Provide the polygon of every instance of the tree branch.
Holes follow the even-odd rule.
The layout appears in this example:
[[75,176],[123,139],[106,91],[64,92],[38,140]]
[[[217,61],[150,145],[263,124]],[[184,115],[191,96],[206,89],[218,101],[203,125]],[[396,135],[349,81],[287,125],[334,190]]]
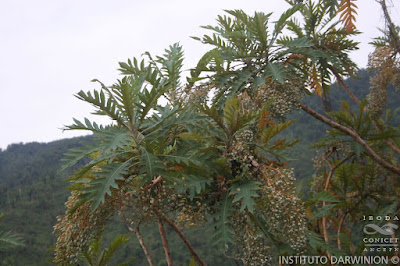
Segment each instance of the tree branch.
[[385,0],[381,0],[377,2],[381,5],[383,13],[384,13],[385,20],[387,24],[389,31],[390,35],[391,36],[395,47],[396,52],[400,53],[400,42],[399,37],[397,34],[395,25],[393,23],[388,11]]
[[128,229],[132,232],[135,233],[141,247],[145,255],[150,266],[154,266],[154,263],[147,248],[141,235],[139,229],[139,225],[137,225],[136,229],[132,228],[129,223],[123,212],[120,212],[120,216],[121,216]]
[[400,168],[391,164],[380,157],[357,133],[349,128],[342,125],[318,113],[309,107],[302,103],[300,103],[301,108],[306,112],[315,118],[328,125],[331,127],[343,132],[347,134],[352,137],[355,141],[361,145],[366,153],[380,165],[385,168],[394,173],[400,176]]
[[336,78],[339,83],[345,91],[349,96],[355,103],[360,104],[361,102],[357,97],[350,89],[344,81],[340,75],[337,71],[333,66],[328,66],[328,67],[332,72]]
[[164,228],[160,217],[157,217],[158,226],[160,234],[162,241],[165,254],[167,260],[168,266],[172,266],[173,265],[172,260],[170,253],[170,252],[167,239],[166,237]]
[[[328,67],[332,72],[335,76],[339,83],[343,88],[345,91],[349,96],[356,104],[360,105],[361,101],[356,97],[344,81],[340,75],[333,66],[329,66]],[[385,139],[384,141],[398,154],[400,155],[400,148],[397,147],[392,141]],[[375,127],[378,131],[382,131],[382,130],[374,121],[373,123]],[[367,112],[367,108],[366,105],[363,109],[364,112]]]
[[[147,247],[144,242],[139,230],[139,224],[134,231],[140,244],[145,255],[150,266],[154,266],[154,264],[147,248]],[[133,228],[129,227],[127,228],[132,231]]]
[[[161,181],[162,181],[162,177],[160,176],[156,177],[158,178],[153,179],[152,183],[146,186],[147,187],[139,188],[140,191],[143,191],[148,190]],[[125,195],[129,195],[130,194],[138,192],[135,189],[134,191],[130,191],[125,193]]]
[[165,215],[163,213],[157,212],[157,216],[159,217],[167,223],[179,236],[185,244],[187,247],[189,251],[197,262],[202,266],[206,266],[207,265],[199,256],[189,241],[186,237],[173,221],[170,219]]
[[[347,157],[342,160],[337,164],[333,166],[331,164],[327,158],[333,153],[331,152],[330,151],[329,155],[325,156],[325,158],[324,158],[330,168],[328,176],[325,182],[324,191],[328,191],[329,189],[329,184],[335,170],[341,165],[353,156],[353,154],[349,154]],[[327,218],[328,217],[324,216],[322,218],[322,227],[323,231],[324,239],[327,244],[329,243],[329,241],[327,229]],[[331,259],[331,256],[327,249],[326,253],[329,259]],[[323,200],[322,206],[324,207],[326,206],[326,202],[324,201]]]
[[342,247],[340,237],[340,235],[343,223],[347,214],[343,213],[340,218],[339,224],[337,232],[337,239],[338,249],[340,249],[341,251]]

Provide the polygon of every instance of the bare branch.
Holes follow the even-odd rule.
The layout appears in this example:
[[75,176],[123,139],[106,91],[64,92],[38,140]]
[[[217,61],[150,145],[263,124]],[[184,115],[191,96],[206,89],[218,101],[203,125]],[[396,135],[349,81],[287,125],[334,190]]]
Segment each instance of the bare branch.
[[139,225],[137,225],[136,229],[132,228],[129,222],[125,216],[123,212],[120,212],[120,216],[121,216],[128,229],[132,232],[135,233],[141,247],[143,251],[150,266],[154,266],[154,263],[147,248],[141,235],[139,229]]
[[170,253],[168,242],[166,237],[164,228],[160,217],[157,217],[158,226],[160,234],[162,241],[165,254],[167,260],[168,266],[172,266],[173,265],[172,260]]
[[197,262],[202,266],[208,265],[199,257],[199,256],[195,250],[194,249],[192,245],[186,237],[174,222],[165,215],[163,213],[157,212],[157,216],[158,216],[167,223],[168,223],[171,228],[176,232],[185,244],[187,247],[189,251]]
[[[142,191],[148,190],[158,183],[158,182],[162,181],[162,177],[160,176],[159,176],[153,180],[152,183],[143,188],[138,189]],[[138,192],[135,189],[134,191],[130,191],[124,194],[128,195],[134,193]]]
[[339,83],[345,91],[349,96],[355,103],[360,104],[361,102],[357,97],[350,89],[344,81],[340,75],[337,71],[333,66],[328,66],[328,67],[332,72],[336,78]]
[[355,141],[361,145],[366,153],[381,166],[396,174],[400,176],[400,167],[393,165],[386,161],[377,154],[355,131],[336,122],[318,113],[309,107],[302,103],[300,103],[301,108],[306,112],[315,118],[328,125],[333,128],[337,129],[347,134],[352,137]]

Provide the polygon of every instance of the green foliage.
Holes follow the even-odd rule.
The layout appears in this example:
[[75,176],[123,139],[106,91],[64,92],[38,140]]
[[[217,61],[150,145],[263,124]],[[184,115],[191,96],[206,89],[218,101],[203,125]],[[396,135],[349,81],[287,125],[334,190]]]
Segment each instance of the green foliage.
[[221,243],[224,247],[228,243],[233,242],[233,236],[234,232],[231,226],[231,214],[233,210],[231,198],[226,194],[219,203],[216,209],[216,212],[213,217],[214,221],[211,225],[214,229],[213,234],[214,244],[219,244]]
[[[137,174],[144,175],[147,182],[160,174],[164,164],[157,154],[161,152],[155,148],[157,143],[162,141],[164,134],[157,133],[169,131],[181,124],[195,123],[196,118],[188,112],[184,115],[177,115],[178,107],[171,108],[158,106],[158,100],[164,95],[168,95],[171,102],[177,102],[176,88],[179,84],[179,76],[182,65],[182,49],[179,45],[175,44],[162,56],[155,61],[148,55],[150,62],[146,65],[143,60],[139,65],[137,59],[120,64],[122,73],[128,75],[109,88],[100,82],[101,90],[86,93],[82,91],[78,93],[77,98],[91,104],[97,109],[96,114],[108,116],[117,123],[104,127],[85,119],[85,124],[75,119],[75,124],[65,128],[69,130],[85,129],[94,132],[95,140],[91,143],[70,151],[66,156],[64,169],[73,165],[89,155],[94,159],[80,170],[72,180],[82,185],[73,187],[82,190],[81,199],[91,201],[95,210],[105,199],[106,195],[111,195],[113,189],[117,189],[129,175],[128,169],[137,164],[140,170]],[[91,173],[94,179],[85,181],[86,175]],[[148,116],[151,112],[152,116]]]
[[274,43],[278,36],[282,31],[288,23],[288,21],[293,15],[294,14],[301,9],[303,5],[301,4],[293,4],[292,7],[285,11],[275,23],[275,26],[274,31],[272,35],[272,38],[269,45],[271,46],[275,44]]
[[19,246],[23,246],[24,245],[21,237],[11,232],[0,231],[0,249],[1,251]]
[[262,132],[261,135],[262,142],[268,144],[271,139],[280,133],[285,129],[295,122],[294,120],[290,120],[285,122],[276,124],[276,125],[265,128]]
[[240,105],[240,98],[231,98],[226,101],[223,110],[223,114],[225,127],[227,131],[227,136],[230,137],[234,135],[238,131],[244,128],[258,116],[258,112],[253,112],[245,113],[241,110]]
[[[228,87],[232,86],[232,91],[229,93],[240,93],[248,84],[266,77],[271,76],[279,81],[283,81],[284,74],[284,70],[278,59],[273,56],[272,48],[274,47],[276,39],[283,29],[289,17],[299,9],[299,5],[284,13],[277,23],[272,35],[268,33],[268,25],[270,14],[265,14],[257,11],[253,16],[246,15],[242,10],[233,10],[225,11],[231,16],[219,16],[217,20],[219,26],[205,26],[204,28],[213,31],[212,37],[204,34],[203,38],[195,38],[205,43],[210,44],[216,47],[216,48],[205,54],[197,66],[196,71],[192,71],[192,78],[195,79],[204,71],[211,71],[216,73],[212,78],[218,87],[224,88],[216,98],[218,100]],[[234,62],[241,62],[245,67],[238,69]],[[256,83],[252,85],[256,87]]]
[[310,202],[314,202],[318,201],[323,202],[338,202],[337,198],[330,192],[328,191],[322,191],[313,198],[307,201]]
[[341,250],[334,246],[326,243],[322,237],[318,234],[314,232],[310,232],[309,235],[309,243],[310,247],[316,251],[326,252],[327,251],[328,252],[334,256],[344,256],[345,254],[343,250]]
[[190,200],[193,200],[196,195],[201,193],[205,191],[207,186],[211,185],[212,180],[201,178],[203,177],[185,175],[184,178],[186,180],[180,183],[185,186],[183,190],[188,191]]
[[[369,43],[373,45],[376,47],[383,47],[387,46],[390,42],[390,33],[387,31],[380,29],[381,33],[384,35],[379,37],[373,38],[373,41]],[[399,30],[398,28],[397,30]]]
[[276,80],[280,82],[281,83],[283,83],[286,77],[285,73],[284,72],[284,65],[280,63],[270,63],[267,65],[266,72],[267,76],[273,77],[271,78],[274,80]]
[[259,195],[255,192],[260,189],[259,184],[260,186],[260,183],[255,181],[248,181],[240,184],[236,183],[236,184],[232,186],[231,191],[228,195],[234,195],[233,203],[240,201],[241,201],[241,205],[240,210],[242,213],[246,208],[248,212],[253,213],[254,211],[254,207],[255,203],[253,198],[259,197]]
[[[0,265],[53,265],[47,260],[54,254],[50,249],[54,244],[53,227],[56,222],[55,218],[64,207],[64,203],[70,192],[64,188],[69,184],[63,179],[68,175],[73,174],[73,169],[69,168],[59,173],[62,164],[60,161],[68,150],[79,147],[85,143],[93,143],[93,136],[65,139],[49,143],[11,144],[8,149],[0,151],[0,208],[9,214],[7,218],[0,222],[0,230],[4,232],[11,232],[21,237],[25,245],[7,249],[0,252]],[[218,251],[207,242],[212,240],[212,234],[200,227],[184,231],[189,239],[196,239],[195,245],[202,257],[208,262],[214,264],[220,264],[227,260]],[[137,257],[133,264],[143,265],[147,263],[141,251],[140,246],[134,236],[130,241],[117,250],[109,265],[121,263],[132,257]],[[143,235],[156,264],[163,260],[164,251],[159,244],[159,238],[155,236],[158,230],[154,226],[142,227]],[[181,244],[180,239],[169,230],[166,231],[174,262],[178,264],[184,264],[189,261],[188,256],[179,251],[184,248]],[[113,219],[102,236],[106,247],[117,234],[130,234],[127,228],[117,219]],[[91,159],[85,158],[82,162],[78,162],[75,168],[84,166]]]
[[[100,251],[101,242],[101,238],[92,242],[89,247],[89,250],[80,255],[81,261],[87,265],[94,266],[104,266],[109,265],[110,260],[116,251],[129,240],[128,235],[117,235],[112,241],[106,249]],[[122,266],[127,266],[135,260],[135,257],[127,262],[117,265]]]
[[96,209],[101,203],[105,201],[106,194],[107,195],[111,196],[111,189],[118,189],[117,180],[123,180],[122,176],[128,174],[128,168],[130,167],[131,161],[129,160],[123,163],[118,163],[108,164],[102,168],[102,171],[98,173],[97,177],[89,182],[87,187],[83,190],[82,197],[92,202],[93,209]]
[[[302,26],[294,17],[288,24],[288,29],[298,37],[293,41],[298,42],[298,47],[292,47],[291,42],[282,38],[279,42],[289,47],[288,51],[296,54],[296,58],[300,59],[297,67],[300,71],[298,74],[302,73],[309,78],[310,86],[319,96],[328,92],[330,83],[332,79],[333,69],[340,74],[347,75],[352,75],[356,69],[355,65],[349,58],[347,52],[357,49],[358,43],[348,37],[359,33],[356,31],[349,32],[344,27],[338,28],[339,21],[336,13],[338,6],[337,1],[313,1],[309,0],[299,9],[304,20]],[[297,6],[291,1],[287,1],[292,5]]]
[[[10,231],[4,231],[0,230],[0,251],[2,251],[16,247],[20,246],[24,246],[22,238],[18,235],[13,233]],[[7,217],[7,214],[5,213],[0,213],[0,221]]]

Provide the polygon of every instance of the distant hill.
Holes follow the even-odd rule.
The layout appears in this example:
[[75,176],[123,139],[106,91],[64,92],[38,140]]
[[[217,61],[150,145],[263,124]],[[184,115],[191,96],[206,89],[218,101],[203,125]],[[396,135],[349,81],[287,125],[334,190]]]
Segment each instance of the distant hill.
[[12,251],[0,252],[0,265],[45,265],[45,258],[53,256],[49,249],[53,244],[52,228],[56,222],[56,216],[64,212],[63,204],[69,193],[65,188],[67,184],[65,178],[68,173],[59,174],[60,160],[68,149],[75,147],[83,140],[89,137],[79,137],[81,138],[66,139],[49,143],[38,143],[16,144],[9,145],[7,149],[0,152],[0,211],[9,212],[9,216],[0,224],[6,230],[13,230],[24,238],[25,246]]
[[[0,265],[51,265],[46,259],[52,259],[52,252],[48,250],[56,240],[52,234],[53,227],[56,222],[56,216],[64,213],[64,204],[70,192],[64,188],[69,184],[64,179],[72,172],[58,173],[60,166],[60,160],[68,149],[78,146],[80,142],[89,140],[91,136],[87,136],[45,143],[12,144],[5,150],[0,150],[0,210],[11,213],[0,225],[0,229],[12,230],[20,234],[25,240],[25,247],[5,252],[0,250]],[[283,137],[290,139],[298,138],[302,140],[295,148],[291,150],[289,156],[298,159],[291,162],[290,166],[294,167],[298,179],[307,179],[311,177],[313,172],[311,159],[315,152],[309,149],[309,145],[323,135],[326,129],[322,123],[302,112],[298,111],[290,115],[289,119],[297,119],[296,123],[283,132]],[[194,245],[199,246],[199,253],[203,253],[204,259],[212,265],[221,264],[227,260],[207,243],[208,234],[199,229],[188,232],[188,234]],[[363,98],[368,92],[369,76],[367,70],[360,70],[358,79],[349,79],[347,82],[359,98]],[[188,264],[190,257],[185,248],[174,235],[168,234],[173,258],[179,264]],[[145,260],[132,234],[132,240],[129,245],[123,248],[119,254],[120,258],[136,256],[135,265],[146,265]],[[159,235],[151,228],[144,228],[144,232],[149,232],[146,240],[150,250],[154,257],[164,258],[162,248],[159,244]],[[340,105],[340,100],[346,100],[351,102],[343,90],[334,85],[331,87],[330,102],[333,109],[337,110]],[[312,95],[305,103],[323,113],[321,98]],[[113,232],[124,232],[128,233],[122,224],[114,222],[105,236],[106,241],[110,238]],[[394,109],[398,107],[400,102],[399,94],[394,92],[388,92],[389,105]],[[400,125],[399,120],[394,122]]]

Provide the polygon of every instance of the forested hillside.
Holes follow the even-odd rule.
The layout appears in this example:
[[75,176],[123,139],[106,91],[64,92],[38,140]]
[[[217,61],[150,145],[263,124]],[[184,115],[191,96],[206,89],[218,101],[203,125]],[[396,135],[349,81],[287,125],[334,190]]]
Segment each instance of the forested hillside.
[[[71,170],[60,173],[60,160],[68,149],[78,146],[81,141],[90,141],[90,137],[83,137],[79,138],[66,139],[49,143],[12,144],[6,150],[0,151],[0,210],[8,212],[9,216],[0,224],[0,229],[12,230],[22,236],[26,246],[6,251],[0,251],[0,265],[46,265],[46,260],[52,258],[51,248],[55,241],[52,231],[58,215],[64,213],[64,204],[70,192],[64,188],[68,186],[66,179]],[[325,129],[322,123],[299,111],[290,115],[290,119],[295,119],[297,122],[283,132],[283,136],[289,139],[299,138],[301,141],[287,154],[289,158],[298,158],[289,164],[294,168],[298,180],[307,180],[313,175],[312,160],[315,151],[309,148],[310,144],[321,136]],[[226,260],[207,243],[209,233],[199,228],[188,233],[189,237],[196,246],[204,259],[213,265]],[[347,82],[359,98],[363,98],[368,92],[369,77],[367,70],[361,70],[358,75],[359,79],[351,79]],[[121,249],[118,257],[123,261],[123,257],[128,258],[135,256],[137,265],[145,265],[145,259],[135,239],[133,239]],[[184,265],[190,257],[175,235],[170,234],[168,237],[173,251],[172,256],[178,265]],[[163,248],[158,244],[160,240],[156,229],[146,227],[145,231],[154,230],[154,234],[146,233],[148,246],[152,253],[163,259]],[[331,88],[330,98],[325,105],[329,110],[329,101],[334,110],[339,109],[341,99],[349,100],[346,94],[334,85]],[[105,235],[106,242],[117,232],[127,232],[124,225],[113,222]],[[394,93],[390,89],[388,97],[391,108],[396,109],[400,100],[399,95]],[[325,111],[319,109],[321,98],[315,96],[309,98],[307,104],[321,112]],[[177,254],[177,250],[183,250]]]
[[67,150],[78,145],[84,138],[73,138],[47,143],[12,144],[5,150],[0,152],[0,209],[10,214],[0,225],[5,230],[12,230],[22,236],[26,246],[10,251],[2,251],[0,256],[3,265],[31,265],[37,263],[36,265],[43,265],[46,259],[51,257],[49,250],[53,244],[52,228],[56,220],[56,216],[63,211],[63,202],[67,199],[69,192],[64,188],[68,185],[65,179],[68,173],[58,173],[60,169],[60,161]]

